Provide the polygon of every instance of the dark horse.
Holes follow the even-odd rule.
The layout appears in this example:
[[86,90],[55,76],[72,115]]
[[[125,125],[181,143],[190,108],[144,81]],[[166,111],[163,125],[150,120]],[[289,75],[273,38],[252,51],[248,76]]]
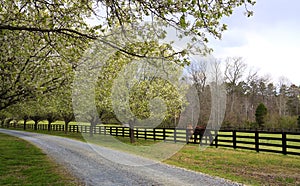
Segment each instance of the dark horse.
[[207,130],[205,126],[197,126],[193,129],[194,128],[190,125],[187,126],[187,131],[188,139],[194,139],[194,142],[195,144],[198,139],[200,140],[200,144],[203,145],[201,138],[204,139],[205,136],[206,142],[205,144],[207,144],[207,136],[209,139],[209,144],[212,143],[213,139],[213,137],[210,130],[208,128]]

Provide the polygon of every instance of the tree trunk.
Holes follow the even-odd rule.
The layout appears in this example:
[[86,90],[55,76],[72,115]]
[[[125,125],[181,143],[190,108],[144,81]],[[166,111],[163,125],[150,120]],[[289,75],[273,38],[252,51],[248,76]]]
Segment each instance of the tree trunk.
[[36,121],[38,120],[34,121],[34,130],[37,130],[38,121]]
[[48,131],[51,131],[51,122],[52,121],[48,120]]
[[7,129],[8,128],[10,127],[10,122],[13,120],[10,118],[6,120]]
[[93,133],[94,123],[91,123],[90,128],[90,137],[93,137]]
[[134,135],[134,126],[131,120],[129,123],[130,130],[129,128],[130,132],[130,143],[134,143],[135,142]]
[[24,119],[23,122],[23,129],[26,130],[27,119]]
[[69,122],[65,120],[65,134],[69,133],[68,132],[68,130]]

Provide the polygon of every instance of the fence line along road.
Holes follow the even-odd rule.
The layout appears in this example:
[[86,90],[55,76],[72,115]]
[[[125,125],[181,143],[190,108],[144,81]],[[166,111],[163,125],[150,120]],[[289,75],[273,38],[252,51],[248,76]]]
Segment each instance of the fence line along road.
[[[284,131],[270,131],[248,130],[236,130],[232,129],[215,131],[217,130],[210,130],[210,135],[203,136],[201,133],[197,135],[196,134],[190,135],[190,131],[188,129],[180,128],[134,128],[133,132],[135,138],[139,139],[152,140],[156,141],[157,140],[172,141],[176,143],[189,143],[214,146],[217,148],[220,147],[227,147],[237,149],[242,149],[253,150],[257,152],[264,152],[281,153],[285,155],[289,154],[292,155],[300,155],[300,132]],[[86,125],[68,125],[68,132],[75,132],[90,133],[92,129],[93,134],[108,135],[126,137],[130,137],[130,128],[126,127],[110,126],[96,126],[92,128]],[[57,131],[65,131],[65,126],[60,124],[52,124],[50,130]],[[37,125],[37,130],[49,130],[47,123]],[[22,124],[16,124],[9,127],[23,128]],[[34,129],[34,124],[27,124],[27,129]],[[212,141],[212,136],[216,137]]]

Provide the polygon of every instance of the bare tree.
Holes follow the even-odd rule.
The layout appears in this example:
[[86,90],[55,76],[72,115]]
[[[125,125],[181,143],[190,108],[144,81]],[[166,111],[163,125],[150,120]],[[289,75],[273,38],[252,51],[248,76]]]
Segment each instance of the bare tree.
[[240,57],[229,57],[224,61],[226,62],[225,71],[225,79],[229,85],[229,86],[231,89],[231,91],[234,91],[234,87],[237,86],[245,71],[247,67],[246,63],[244,63],[243,59]]
[[197,125],[205,125],[208,121],[210,112],[210,92],[208,86],[207,88],[207,84],[208,68],[207,70],[208,63],[207,59],[199,59],[201,60],[191,62],[193,63],[188,68],[189,79],[191,82],[195,87],[197,91],[197,95],[200,103],[200,110]]
[[192,63],[189,68],[188,71],[191,76],[191,80],[195,86],[198,92],[203,92],[206,84],[207,76],[207,60],[200,60]]
[[286,105],[287,99],[287,94],[288,88],[291,84],[291,83],[287,78],[282,76],[282,77],[279,78],[279,84],[278,82],[279,92],[279,99],[277,100],[277,104],[279,108],[279,116],[283,116],[287,115],[287,109]]
[[[225,67],[225,72],[224,72],[226,84],[227,85],[228,103],[229,111],[227,108],[227,118],[229,118],[229,120],[237,122],[237,120],[241,120],[236,118],[241,116],[238,113],[242,110],[240,109],[236,109],[235,111],[235,104],[237,97],[238,86],[240,85],[243,75],[247,67],[247,65],[246,65],[241,57],[229,57],[224,61],[226,62]],[[241,104],[236,104],[239,105]]]

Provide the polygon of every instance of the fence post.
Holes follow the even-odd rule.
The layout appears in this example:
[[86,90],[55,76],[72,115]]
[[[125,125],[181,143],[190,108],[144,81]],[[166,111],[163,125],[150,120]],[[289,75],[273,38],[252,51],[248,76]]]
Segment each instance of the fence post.
[[164,127],[163,129],[163,140],[167,139],[166,138],[166,132]]
[[125,127],[122,127],[122,137],[125,137]]
[[145,134],[144,139],[147,140],[147,130],[148,129],[144,128],[144,136]]
[[287,145],[286,138],[286,134],[283,130],[282,135],[282,152],[285,156],[287,153]]
[[110,127],[110,135],[112,135],[112,127]]
[[138,140],[139,136],[139,128],[136,128],[136,137]]
[[177,133],[176,135],[177,132],[175,127],[174,129],[174,141],[176,144],[177,140]]
[[234,129],[232,132],[233,136],[232,134],[233,140],[233,148],[236,149],[236,131]]
[[215,147],[218,148],[218,133],[219,132],[215,131],[215,141],[214,139],[215,143]]
[[189,132],[188,134],[189,131],[188,130],[190,129],[186,128],[186,144],[190,143],[189,142]]
[[106,135],[106,126],[104,126],[104,135]]
[[256,152],[259,152],[259,133],[256,129],[255,134],[255,146]]
[[154,128],[153,131],[153,138],[155,142],[156,140],[156,128]]

